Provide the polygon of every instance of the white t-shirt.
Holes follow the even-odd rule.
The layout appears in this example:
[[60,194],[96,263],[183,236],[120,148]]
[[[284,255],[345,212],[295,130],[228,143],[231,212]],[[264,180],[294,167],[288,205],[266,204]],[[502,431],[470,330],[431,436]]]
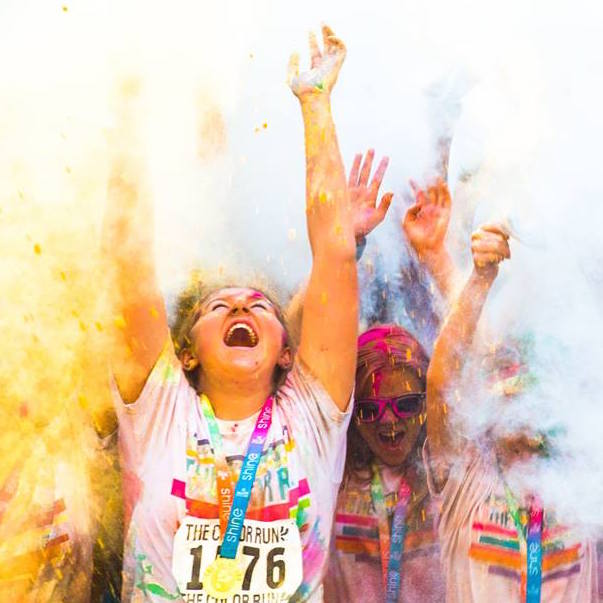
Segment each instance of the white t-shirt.
[[[175,536],[180,525],[192,516],[215,524],[218,516],[215,470],[207,423],[201,411],[198,395],[187,381],[169,341],[152,371],[138,400],[125,406],[114,386],[114,393],[119,422],[119,444],[124,482],[125,530],[123,601],[154,601],[181,600],[213,603],[214,599],[201,592],[182,598],[172,569]],[[328,551],[333,513],[345,457],[345,443],[350,411],[341,412],[320,384],[296,361],[284,384],[276,394],[271,425],[254,484],[245,521],[274,522],[295,519],[301,537],[303,580],[292,600],[317,601],[322,600],[321,585]],[[241,421],[218,421],[226,460],[237,476],[257,417],[253,416]],[[176,548],[177,560],[183,554],[179,544]],[[182,561],[194,566],[193,559]],[[243,603],[247,600],[242,595],[238,600]]]
[[[526,563],[525,556],[521,554],[517,531],[506,500],[503,481],[498,470],[495,455],[491,447],[470,445],[451,470],[447,481],[440,494],[431,493],[440,503],[439,533],[443,567],[446,577],[446,603],[521,603],[520,577]],[[545,508],[543,519],[542,548],[542,579],[541,602],[546,603],[593,603],[599,601],[596,552],[594,543],[580,538],[572,528],[560,525],[551,511]],[[425,469],[429,471],[428,446],[424,447]]]
[[[377,512],[372,500],[370,480],[362,481],[351,478],[339,494],[332,540],[332,550],[325,582],[325,599],[326,603],[385,601]],[[440,553],[433,505],[424,482],[422,487],[412,493],[406,525],[401,571],[400,603],[442,603],[444,599],[444,581],[440,566]],[[386,507],[391,521],[402,476],[386,467],[382,467],[381,471]]]

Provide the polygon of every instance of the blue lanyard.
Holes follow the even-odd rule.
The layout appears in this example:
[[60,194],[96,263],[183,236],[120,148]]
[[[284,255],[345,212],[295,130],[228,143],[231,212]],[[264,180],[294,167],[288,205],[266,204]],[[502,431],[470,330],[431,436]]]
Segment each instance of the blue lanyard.
[[526,571],[521,571],[521,579],[522,599],[525,590],[525,603],[540,603],[541,599],[542,569],[542,541],[543,519],[543,509],[535,500],[531,502],[528,513],[527,539],[524,535],[523,525],[520,520],[519,506],[509,487],[504,483],[505,494],[509,511],[514,521],[520,542],[526,541]]
[[[220,550],[220,557],[234,559],[236,555],[247,509],[251,498],[251,494],[260,460],[272,420],[273,398],[269,397],[264,404],[258,416],[241,468],[234,492],[231,509],[223,536],[223,540]],[[215,433],[219,431],[213,410],[207,399],[204,395],[201,399],[203,413],[209,425],[210,436],[214,434],[212,445],[216,456],[221,455],[221,438],[216,438]],[[218,488],[218,497],[222,496],[219,488]]]
[[543,518],[543,511],[540,505],[532,504],[530,506],[527,536],[527,572],[526,603],[540,603],[541,597],[542,571],[542,540]]
[[390,536],[383,488],[378,466],[374,465],[371,487],[371,493],[374,505],[377,512],[382,566],[385,576],[386,603],[397,603],[401,586],[401,568],[404,549],[404,542],[407,529],[406,524],[406,516],[411,493],[407,484],[404,480],[399,488],[398,499],[394,511]]
[[404,550],[404,542],[407,529],[406,524],[407,501],[401,498],[396,505],[393,516],[389,557],[387,573],[386,596],[386,603],[397,603],[401,586],[401,573],[402,557]]

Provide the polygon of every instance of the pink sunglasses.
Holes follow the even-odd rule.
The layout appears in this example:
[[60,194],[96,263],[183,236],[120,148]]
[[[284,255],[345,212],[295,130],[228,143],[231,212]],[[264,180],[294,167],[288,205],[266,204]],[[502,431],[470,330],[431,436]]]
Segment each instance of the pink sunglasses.
[[418,415],[423,411],[424,403],[426,397],[425,393],[411,393],[400,396],[391,398],[367,399],[360,399],[355,402],[355,414],[360,423],[372,423],[380,420],[388,406],[392,409],[393,413],[399,418],[404,419]]

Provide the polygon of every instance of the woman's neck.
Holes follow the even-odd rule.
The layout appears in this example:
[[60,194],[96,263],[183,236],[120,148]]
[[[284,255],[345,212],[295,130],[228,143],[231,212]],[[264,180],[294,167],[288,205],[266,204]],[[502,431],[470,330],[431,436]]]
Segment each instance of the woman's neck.
[[205,394],[210,401],[216,417],[225,420],[240,420],[250,417],[259,411],[268,397],[272,393],[270,385],[261,386],[257,381],[247,384],[228,381],[225,385],[224,381],[217,382],[209,378],[201,378],[198,391]]
[[385,473],[393,478],[397,478],[398,477],[404,480],[412,490],[416,490],[422,483],[423,479],[419,472],[415,463],[416,459],[414,455],[410,455],[412,458],[407,458],[403,464],[398,466],[393,466],[385,464],[378,459],[376,461],[378,467],[382,475]]

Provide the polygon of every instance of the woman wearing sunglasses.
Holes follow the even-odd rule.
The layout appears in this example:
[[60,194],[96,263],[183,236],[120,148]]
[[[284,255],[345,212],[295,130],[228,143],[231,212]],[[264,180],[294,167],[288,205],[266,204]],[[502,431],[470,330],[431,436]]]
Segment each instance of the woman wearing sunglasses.
[[434,514],[420,460],[420,452],[426,435],[425,416],[426,373],[429,360],[424,350],[411,334],[398,325],[385,325],[372,328],[359,336],[354,412],[348,433],[348,447],[344,482],[338,501],[334,531],[334,546],[325,590],[327,601],[443,601],[443,584],[439,567],[439,550],[434,524]]
[[[370,329],[359,337],[353,418],[348,431],[346,467],[337,507],[329,568],[325,584],[325,599],[330,602],[349,601],[370,601],[438,603],[444,600],[444,582],[441,574],[433,505],[430,499],[421,460],[421,451],[426,435],[426,375],[429,359],[424,349],[408,331],[397,325],[380,325]],[[455,269],[445,249],[444,240],[449,220],[451,200],[446,184],[440,179],[425,190],[415,189],[416,202],[407,212],[404,222],[404,231],[421,262],[429,271],[445,296],[453,289]]]

